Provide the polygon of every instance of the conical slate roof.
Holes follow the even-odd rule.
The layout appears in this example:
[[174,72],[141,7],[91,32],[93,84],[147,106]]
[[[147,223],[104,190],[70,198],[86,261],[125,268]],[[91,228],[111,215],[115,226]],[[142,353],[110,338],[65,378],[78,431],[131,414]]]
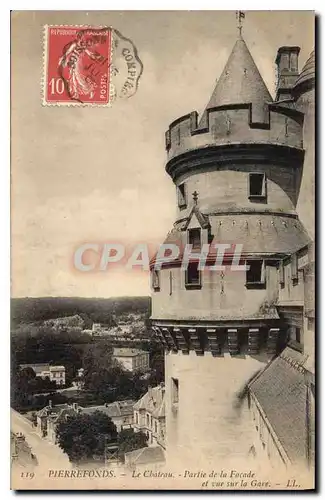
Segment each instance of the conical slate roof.
[[253,103],[269,102],[273,100],[251,55],[243,38],[239,38],[236,42],[231,53],[227,63],[217,83],[206,109],[212,108],[216,106],[244,103]]
[[315,53],[316,52],[312,51],[301,72],[296,81],[294,88],[296,89],[301,85],[307,82],[315,79]]

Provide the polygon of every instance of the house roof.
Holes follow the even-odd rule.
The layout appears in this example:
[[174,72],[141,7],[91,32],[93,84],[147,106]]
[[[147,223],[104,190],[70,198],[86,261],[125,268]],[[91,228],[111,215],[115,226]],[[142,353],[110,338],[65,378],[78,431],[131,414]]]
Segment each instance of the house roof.
[[187,228],[194,214],[196,217],[198,222],[202,228],[206,228],[209,227],[209,217],[201,212],[197,204],[194,204],[189,214],[186,222],[184,228],[185,229]]
[[259,103],[272,102],[272,98],[266,86],[247,46],[243,38],[241,36],[236,42],[234,46],[222,73],[218,80],[210,99],[205,110],[218,106],[232,104],[250,103],[254,104]]
[[57,424],[59,422],[65,417],[68,416],[72,416],[76,415],[77,412],[73,407],[69,406],[71,407],[61,409],[58,413],[51,413],[48,415],[49,419],[51,419],[53,423]]
[[36,375],[44,371],[49,371],[49,364],[47,363],[37,363],[35,364],[22,364],[20,365],[20,369],[28,368],[29,367],[33,369]]
[[130,465],[151,464],[149,463],[165,462],[165,456],[163,451],[161,447],[157,446],[158,447],[148,447],[133,451],[125,454],[125,458],[126,462]]
[[307,438],[306,419],[306,388],[303,369],[304,357],[288,347],[257,377],[253,380],[249,387],[261,407],[286,453],[290,460],[294,462],[305,459],[306,453],[305,447]]
[[147,351],[143,351],[138,349],[126,348],[114,348],[113,352],[113,356],[118,357],[133,357],[137,356],[141,354],[147,353]]
[[[311,241],[299,219],[295,217],[289,217],[285,215],[273,215],[272,213],[258,214],[247,214],[243,213],[240,215],[214,215],[209,217],[211,229],[211,233],[214,237],[209,255],[212,257],[216,256],[214,244],[219,243],[227,243],[233,245],[237,243],[243,243],[242,254],[270,254],[277,253],[292,254],[307,245]],[[168,234],[164,243],[172,243],[178,245],[181,250],[182,246],[182,231],[187,225],[183,222],[174,227],[173,231]]]
[[82,414],[92,414],[97,411],[105,413],[108,417],[115,418],[124,416],[128,416],[133,414],[133,407],[135,402],[132,400],[127,400],[123,401],[116,401],[116,402],[104,405],[87,407],[82,409]]
[[313,82],[315,79],[315,53],[314,49],[311,53],[297,79],[294,86],[294,91],[297,91],[298,88],[302,86],[308,82]]
[[154,387],[149,389],[145,395],[134,405],[134,410],[141,411],[139,410],[144,410],[152,414],[155,418],[164,417],[165,415],[165,390],[163,385],[158,385],[160,386]]
[[44,417],[48,416],[51,414],[58,414],[64,409],[69,409],[70,407],[70,405],[66,403],[64,404],[51,406],[49,405],[45,407],[37,412],[37,416]]
[[50,372],[55,371],[65,371],[65,367],[62,365],[58,365],[60,366],[50,366],[49,369]]
[[68,414],[70,415],[78,413],[86,414],[90,415],[97,411],[104,413],[111,418],[118,417],[128,416],[133,414],[133,408],[135,401],[133,400],[125,400],[123,401],[117,401],[109,404],[96,406],[86,407],[81,407],[78,404],[76,408],[66,403],[66,404],[51,406],[47,406],[40,410],[37,415],[41,417],[48,417],[50,416],[60,418],[64,415]]

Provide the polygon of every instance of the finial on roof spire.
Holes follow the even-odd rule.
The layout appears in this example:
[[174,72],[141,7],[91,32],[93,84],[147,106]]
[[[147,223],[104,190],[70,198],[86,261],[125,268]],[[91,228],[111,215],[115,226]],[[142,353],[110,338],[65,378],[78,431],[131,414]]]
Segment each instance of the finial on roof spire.
[[197,205],[198,199],[198,194],[196,190],[192,193],[194,204]]
[[238,23],[237,27],[239,32],[239,38],[242,38],[242,27],[243,29],[242,23],[242,19],[245,19],[245,13],[242,11],[236,11],[236,18],[238,22]]

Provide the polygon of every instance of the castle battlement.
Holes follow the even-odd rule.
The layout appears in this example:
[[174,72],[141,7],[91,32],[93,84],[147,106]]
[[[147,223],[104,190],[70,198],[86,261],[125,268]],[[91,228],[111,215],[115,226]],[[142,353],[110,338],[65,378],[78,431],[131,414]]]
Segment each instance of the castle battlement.
[[168,155],[168,161],[173,158],[191,150],[220,145],[259,143],[266,143],[300,149],[303,149],[302,135],[304,114],[287,106],[274,103],[240,103],[219,106],[208,109],[204,112],[201,120],[198,119],[198,113],[194,111],[175,120],[169,127],[166,133],[166,148]]

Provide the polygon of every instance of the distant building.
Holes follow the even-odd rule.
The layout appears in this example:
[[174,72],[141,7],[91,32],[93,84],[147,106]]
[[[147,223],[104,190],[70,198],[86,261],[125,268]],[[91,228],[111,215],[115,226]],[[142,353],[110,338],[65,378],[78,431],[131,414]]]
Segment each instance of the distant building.
[[55,381],[57,385],[65,385],[65,367],[62,365],[58,366],[50,366],[49,369],[50,375],[50,379],[51,381]]
[[154,447],[147,447],[136,450],[125,454],[125,466],[129,469],[133,470],[137,469],[138,470],[147,469],[150,464],[150,473],[157,471],[165,465],[165,455],[163,449],[159,446]]
[[52,406],[52,401],[49,401],[49,405],[45,407],[36,413],[37,423],[36,427],[38,434],[42,437],[47,437],[47,439],[53,443],[56,443],[56,429],[59,423],[69,415],[75,415],[78,410],[76,406],[72,405],[65,404]]
[[136,432],[143,431],[147,436],[149,446],[160,446],[165,449],[165,388],[163,383],[156,387],[149,387],[147,393],[133,406],[134,414],[134,419],[133,427]]
[[33,466],[37,465],[37,458],[33,453],[31,448],[27,442],[25,436],[21,433],[15,433],[11,432],[11,458],[12,462],[18,463],[20,465],[24,467],[29,466]]
[[100,323],[93,323],[92,328],[91,330],[87,329],[83,330],[83,333],[86,333],[94,337],[103,337],[103,336],[112,338],[113,337],[117,337],[122,334],[120,328],[116,326],[112,326],[108,327],[107,325],[103,325]]
[[56,429],[60,422],[68,416],[73,416],[79,413],[91,415],[97,411],[99,411],[110,417],[119,432],[123,429],[132,427],[133,419],[133,407],[135,402],[132,400],[125,400],[123,401],[119,401],[108,404],[84,408],[76,403],[71,404],[73,405],[65,404],[52,406],[52,402],[37,413],[37,432],[41,437],[45,437],[51,442],[56,443]]
[[97,406],[88,407],[82,409],[82,413],[87,414],[91,414],[97,411],[103,412],[109,417],[110,417],[116,426],[118,433],[123,429],[131,428],[133,423],[133,412],[134,400],[125,400],[123,401],[118,401],[108,404]]
[[59,386],[65,385],[65,367],[62,365],[55,366],[57,365],[41,364],[20,364],[20,369],[28,368],[32,368],[35,373],[37,377],[44,379],[48,377],[52,381],[53,381]]
[[131,348],[114,348],[113,354],[113,358],[121,364],[125,370],[133,372],[140,371],[145,371],[149,370],[149,353],[145,351],[140,350]]

